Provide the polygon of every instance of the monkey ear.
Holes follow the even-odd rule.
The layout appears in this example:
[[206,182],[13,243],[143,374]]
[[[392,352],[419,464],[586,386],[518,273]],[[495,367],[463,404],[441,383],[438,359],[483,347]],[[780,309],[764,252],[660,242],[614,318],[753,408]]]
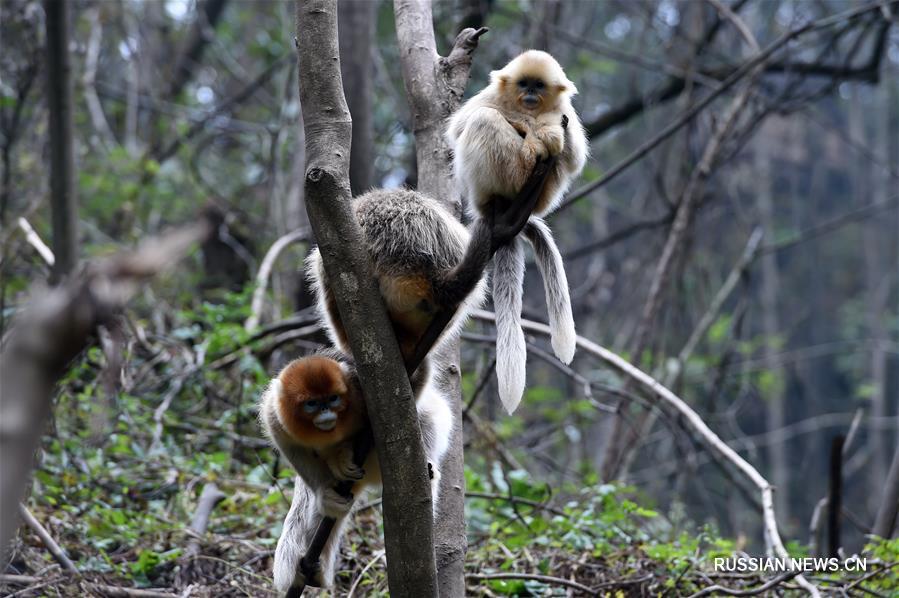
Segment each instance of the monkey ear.
[[577,95],[578,91],[574,83],[569,80],[566,77],[558,87],[558,91],[561,93],[565,93],[571,96]]
[[490,77],[491,83],[496,85],[501,86],[509,82],[509,77],[508,73],[503,70],[495,70],[490,73]]
[[270,390],[274,395],[276,399],[280,399],[282,397],[283,389],[283,385],[280,379],[276,377],[272,381],[270,386]]

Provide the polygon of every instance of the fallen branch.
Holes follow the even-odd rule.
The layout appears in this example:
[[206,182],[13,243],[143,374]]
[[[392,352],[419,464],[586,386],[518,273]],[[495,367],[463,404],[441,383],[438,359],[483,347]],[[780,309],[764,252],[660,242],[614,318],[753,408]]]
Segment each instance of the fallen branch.
[[209,228],[205,221],[196,225],[182,228],[160,238],[147,241],[135,251],[121,254],[86,267],[80,275],[71,277],[65,285],[49,290],[33,287],[29,307],[17,317],[0,357],[0,377],[3,381],[3,400],[0,404],[0,452],[3,456],[4,467],[0,468],[0,562],[6,562],[10,540],[16,529],[17,507],[23,495],[33,461],[34,452],[40,441],[46,420],[50,412],[55,383],[64,374],[69,363],[88,345],[98,326],[109,321],[137,291],[140,285],[185,255],[190,247],[208,236]]
[[[149,589],[140,589],[85,582],[85,586],[97,593],[105,596],[131,598],[177,598],[178,594]],[[63,576],[48,580],[44,577],[8,574],[0,574],[0,584],[31,586],[37,585],[43,587],[66,582],[67,578]],[[33,588],[27,587],[24,591],[31,591]]]
[[542,583],[565,586],[585,593],[591,595],[597,594],[593,589],[582,584],[562,578],[536,574],[514,573],[497,573],[495,574],[468,574],[465,576],[466,580],[482,580],[480,581],[514,579],[538,581]]
[[[703,441],[723,458],[735,466],[760,492],[764,528],[766,539],[778,557],[789,558],[779,533],[773,503],[773,487],[757,470],[719,437],[686,402],[656,380],[616,354],[586,338],[577,336],[577,344],[579,348],[603,362],[621,375],[637,383],[660,402],[660,407],[664,405],[674,410],[683,420],[685,426],[693,431],[699,439]],[[522,328],[528,331],[548,336],[552,333],[547,325],[522,319]],[[802,576],[797,574],[796,580],[804,589],[817,598],[820,594],[817,589]],[[495,323],[495,314],[482,310],[476,310],[471,314],[474,318]]]
[[723,586],[717,584],[706,588],[691,595],[689,598],[699,598],[703,596],[708,596],[716,593],[734,596],[753,596],[758,595],[791,579],[799,575],[799,570],[791,571],[775,578],[758,587],[744,590],[734,589]]
[[189,533],[193,536],[188,543],[182,558],[184,563],[178,575],[179,586],[186,586],[193,582],[198,575],[195,562],[196,557],[200,554],[201,544],[201,539],[205,534],[208,527],[210,517],[213,510],[227,496],[212,482],[208,482],[204,486],[188,529]]
[[65,552],[42,525],[24,505],[19,503],[19,513],[23,519],[39,537],[44,545],[63,568],[71,572],[78,573],[78,569],[65,553]]

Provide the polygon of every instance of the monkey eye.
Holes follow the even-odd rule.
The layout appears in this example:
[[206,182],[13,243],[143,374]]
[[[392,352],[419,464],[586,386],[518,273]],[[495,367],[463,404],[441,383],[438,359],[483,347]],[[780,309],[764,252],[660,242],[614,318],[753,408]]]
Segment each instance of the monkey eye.
[[308,414],[312,414],[318,411],[319,409],[318,401],[308,401],[303,404],[303,410]]
[[338,395],[332,395],[328,400],[328,406],[333,408],[339,406],[342,402],[341,397]]
[[535,83],[535,87],[538,89],[542,89],[545,87],[545,83],[541,80],[537,80]]
[[526,88],[527,86],[527,81],[523,79],[517,82],[517,86],[522,89]]

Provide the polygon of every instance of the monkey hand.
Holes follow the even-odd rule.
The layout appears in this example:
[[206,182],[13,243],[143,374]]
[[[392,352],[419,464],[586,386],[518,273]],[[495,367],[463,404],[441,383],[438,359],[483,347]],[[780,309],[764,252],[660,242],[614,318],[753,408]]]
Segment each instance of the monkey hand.
[[327,463],[333,475],[339,480],[349,480],[356,481],[362,479],[364,475],[364,470],[354,462],[354,451],[351,443],[345,443],[337,449],[336,454]]
[[539,161],[547,158],[552,155],[540,135],[535,131],[527,135],[523,140],[523,154],[525,170],[527,172],[533,169],[534,165]]
[[296,572],[293,587],[300,588],[305,586],[321,588],[327,587],[323,576],[322,567],[320,560],[313,562],[308,562],[305,556],[300,562],[299,571]]
[[535,136],[541,141],[549,156],[555,156],[560,154],[564,147],[565,128],[555,125],[544,125],[535,131]]
[[352,494],[348,496],[344,496],[339,493],[332,487],[328,487],[321,491],[321,507],[323,515],[337,519],[346,515],[350,510],[354,500]]

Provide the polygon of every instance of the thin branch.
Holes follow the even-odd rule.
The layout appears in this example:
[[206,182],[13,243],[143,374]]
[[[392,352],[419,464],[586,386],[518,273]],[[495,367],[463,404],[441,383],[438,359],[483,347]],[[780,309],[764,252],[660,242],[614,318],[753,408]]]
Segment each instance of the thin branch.
[[465,576],[466,580],[480,581],[499,580],[511,580],[515,579],[536,581],[551,585],[559,585],[571,588],[590,595],[595,595],[596,593],[593,589],[582,584],[567,579],[544,575],[520,573],[496,573],[492,574],[468,574]]
[[24,505],[19,503],[19,514],[38,536],[46,547],[57,561],[64,569],[74,573],[78,573],[78,569],[65,553],[65,552],[42,525]]
[[[109,597],[118,598],[179,598],[178,594],[149,589],[140,589],[94,583],[83,582],[85,587],[92,591]],[[20,591],[32,593],[39,588],[69,581],[68,576],[59,576],[55,578],[47,579],[43,577],[8,574],[0,574],[0,584],[5,584],[31,586]],[[20,595],[17,591],[13,596]]]
[[279,256],[288,246],[309,239],[309,229],[302,229],[284,235],[274,242],[264,257],[257,274],[256,281],[251,303],[250,315],[245,322],[245,330],[251,331],[258,327],[261,317],[263,303],[271,271]]
[[[759,226],[752,232],[740,258],[734,266],[731,271],[693,331],[677,357],[678,369],[678,375],[683,369],[684,365],[690,357],[698,344],[705,336],[711,326],[717,318],[725,302],[736,287],[748,266],[753,262],[758,251],[763,235],[763,230]],[[673,385],[673,381],[667,381],[669,385]]]
[[55,262],[55,257],[52,250],[46,245],[28,221],[23,217],[19,217],[18,222],[19,228],[24,232],[26,241],[36,250],[41,257],[49,266],[53,266]]
[[715,594],[724,594],[732,596],[756,596],[789,580],[798,576],[799,570],[791,571],[772,579],[760,586],[744,590],[734,589],[719,585],[713,585],[691,595],[689,598],[698,598]]
[[771,56],[791,41],[807,33],[819,30],[847,20],[855,18],[863,14],[880,9],[881,2],[875,2],[839,13],[804,25],[786,33],[762,51],[736,69],[717,87],[699,102],[685,112],[653,137],[642,144],[624,159],[607,171],[603,176],[568,193],[554,213],[558,214],[599,188],[607,184],[671,136],[689,122],[712,102],[761,65],[765,64]]
[[[636,383],[654,398],[660,407],[668,407],[680,416],[686,428],[723,458],[729,462],[757,488],[761,495],[763,522],[765,534],[778,557],[785,558],[789,557],[781,539],[776,520],[773,503],[773,487],[756,469],[718,436],[686,402],[649,375],[612,352],[586,338],[578,336],[577,341],[578,348],[593,356],[626,378]],[[551,334],[549,327],[543,324],[522,319],[522,327],[526,330],[548,336]],[[475,310],[471,315],[475,318],[495,323],[495,314],[481,310]],[[811,594],[816,597],[821,596],[817,589],[801,576],[797,576],[797,582]]]

